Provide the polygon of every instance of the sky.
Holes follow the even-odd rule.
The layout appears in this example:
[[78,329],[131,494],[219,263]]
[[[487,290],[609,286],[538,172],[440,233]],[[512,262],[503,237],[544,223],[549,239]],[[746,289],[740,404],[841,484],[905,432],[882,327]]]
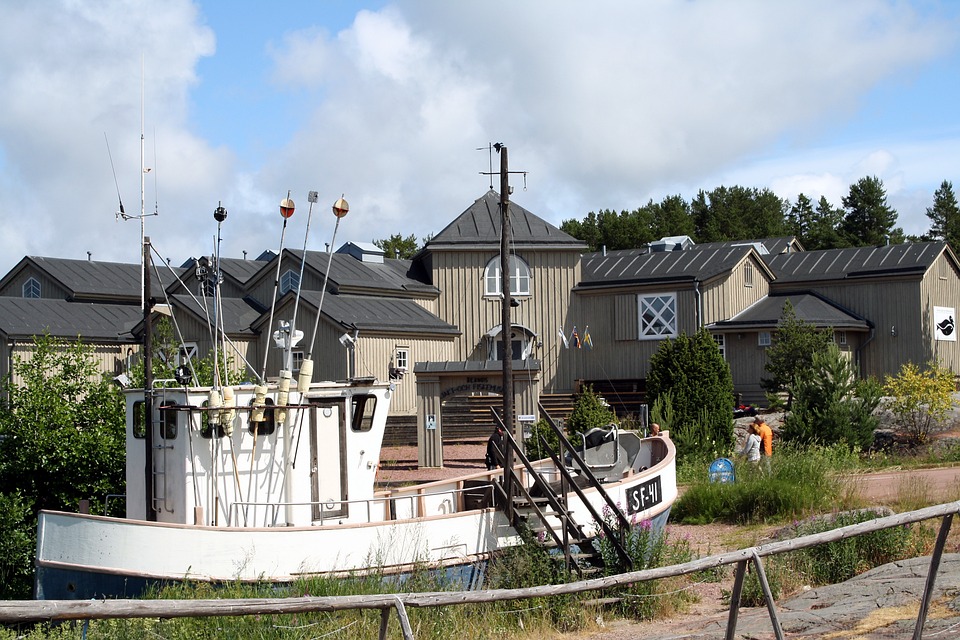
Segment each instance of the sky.
[[[139,263],[141,232],[150,237],[157,256],[176,264],[198,255],[254,258],[267,250],[312,248],[412,234],[419,240],[438,232],[500,180],[484,174],[501,162],[488,146],[499,141],[508,148],[513,201],[555,225],[604,209],[631,210],[670,195],[691,198],[721,186],[764,187],[793,202],[799,193],[839,205],[853,183],[866,176],[879,176],[905,233],[921,234],[930,227],[925,212],[942,181],[960,182],[960,2],[923,0],[650,0],[646,2],[546,0],[213,1],[167,0],[0,0],[0,275],[27,255]],[[298,209],[284,228],[278,204],[289,193]],[[351,210],[337,225],[330,207],[342,194]],[[212,213],[221,204],[229,214],[219,226]],[[117,218],[119,201],[130,219]]]

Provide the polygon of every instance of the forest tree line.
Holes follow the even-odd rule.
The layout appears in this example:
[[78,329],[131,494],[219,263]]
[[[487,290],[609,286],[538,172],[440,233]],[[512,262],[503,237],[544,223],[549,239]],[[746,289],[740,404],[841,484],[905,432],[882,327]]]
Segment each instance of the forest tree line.
[[897,211],[888,205],[885,186],[877,176],[868,176],[854,183],[838,207],[822,196],[816,203],[801,192],[794,203],[779,197],[768,188],[720,187],[708,192],[701,190],[690,203],[679,195],[667,196],[659,202],[650,201],[645,205],[634,210],[590,212],[583,220],[567,219],[560,225],[563,231],[585,242],[591,251],[641,248],[666,236],[688,236],[698,243],[795,236],[806,250],[827,249],[900,243],[910,241],[946,240],[954,248],[960,247],[960,209],[950,181],[944,180],[934,195],[932,205],[925,210],[931,226],[923,236],[908,236],[897,224]]
[[[768,188],[720,187],[708,192],[701,190],[690,203],[679,195],[671,195],[633,210],[589,212],[583,220],[571,219],[563,221],[560,229],[587,244],[590,251],[636,249],[667,236],[688,236],[698,243],[795,236],[806,250],[894,244],[910,241],[946,240],[954,249],[960,248],[960,209],[950,181],[944,180],[933,196],[932,205],[925,210],[930,223],[929,231],[921,236],[907,235],[897,224],[898,213],[888,204],[885,186],[877,176],[868,176],[851,185],[838,207],[822,196],[815,202],[801,192],[794,203],[779,197]],[[395,234],[388,238],[372,240],[390,258],[411,259],[432,236],[418,242],[415,236]]]

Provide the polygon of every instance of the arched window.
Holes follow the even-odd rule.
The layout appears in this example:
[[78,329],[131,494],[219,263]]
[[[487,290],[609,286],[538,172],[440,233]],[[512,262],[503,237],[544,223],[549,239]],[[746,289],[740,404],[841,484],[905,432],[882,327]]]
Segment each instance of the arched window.
[[[530,296],[530,284],[531,276],[529,267],[524,260],[512,254],[509,258],[510,278],[510,289],[511,295]],[[485,291],[485,296],[499,296],[501,292],[500,256],[496,256],[487,263],[484,273]]]
[[39,281],[35,278],[31,277],[22,285],[22,298],[41,298],[41,287]]

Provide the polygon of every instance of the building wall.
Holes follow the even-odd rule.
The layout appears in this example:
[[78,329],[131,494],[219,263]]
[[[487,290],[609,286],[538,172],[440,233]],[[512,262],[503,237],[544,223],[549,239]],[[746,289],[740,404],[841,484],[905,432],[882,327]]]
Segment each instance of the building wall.
[[[453,341],[452,360],[483,360],[489,357],[489,339],[484,337],[490,330],[502,326],[502,305],[499,296],[485,296],[484,272],[489,261],[499,255],[498,249],[482,251],[437,251],[432,254],[432,283],[442,291],[437,304],[439,318],[458,327],[463,334]],[[530,296],[515,296],[520,304],[511,310],[511,322],[529,328],[536,336],[537,346],[532,353],[533,358],[541,360],[543,381],[552,381],[557,375],[557,359],[551,356],[551,346],[555,344],[558,330],[567,320],[572,289],[580,280],[580,266],[579,251],[543,251],[517,248],[516,255],[526,262],[531,271]]]
[[[104,375],[112,377],[124,372],[127,368],[127,363],[139,357],[140,349],[139,345],[130,343],[88,343],[97,367]],[[13,340],[4,338],[0,344],[0,376],[6,376],[11,373],[15,358],[24,361],[30,361],[34,351],[34,343],[32,339],[22,340]],[[13,371],[12,383],[16,385],[23,383],[23,379]]]
[[[921,318],[924,343],[930,348],[923,362],[936,359],[944,366],[948,367],[956,374],[960,374],[960,337],[956,341],[936,340],[934,334],[934,307],[944,307],[953,309],[953,320],[957,321],[957,314],[960,310],[960,276],[953,262],[944,251],[924,276],[921,285]],[[951,335],[957,337],[956,327]]]
[[31,277],[37,280],[40,284],[40,298],[58,299],[62,300],[67,299],[69,292],[48,276],[42,271],[40,271],[29,265],[10,281],[10,282],[0,293],[0,295],[7,297],[23,297],[22,287]]
[[[719,321],[731,318],[768,295],[770,288],[768,275],[752,252],[726,276],[714,279],[702,286],[703,308],[703,324],[707,325]],[[752,270],[752,278],[746,275],[748,270]]]

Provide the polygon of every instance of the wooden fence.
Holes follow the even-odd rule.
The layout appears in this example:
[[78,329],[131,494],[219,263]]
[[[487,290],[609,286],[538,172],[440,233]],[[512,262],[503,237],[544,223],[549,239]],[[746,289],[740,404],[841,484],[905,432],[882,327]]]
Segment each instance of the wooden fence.
[[885,529],[935,518],[942,519],[928,571],[913,638],[919,640],[930,604],[941,559],[954,514],[960,512],[960,502],[952,502],[901,514],[894,515],[802,537],[709,556],[681,564],[562,584],[515,589],[315,597],[267,598],[224,600],[98,600],[0,601],[0,623],[17,623],[98,619],[232,616],[324,612],[357,609],[381,609],[380,639],[385,639],[389,612],[396,608],[405,640],[414,640],[405,607],[438,607],[523,599],[602,590],[638,582],[688,574],[725,565],[736,564],[726,636],[731,639],[735,636],[742,587],[748,563],[753,563],[762,587],[775,636],[782,640],[783,633],[774,601],[766,579],[762,558],[837,541]]

